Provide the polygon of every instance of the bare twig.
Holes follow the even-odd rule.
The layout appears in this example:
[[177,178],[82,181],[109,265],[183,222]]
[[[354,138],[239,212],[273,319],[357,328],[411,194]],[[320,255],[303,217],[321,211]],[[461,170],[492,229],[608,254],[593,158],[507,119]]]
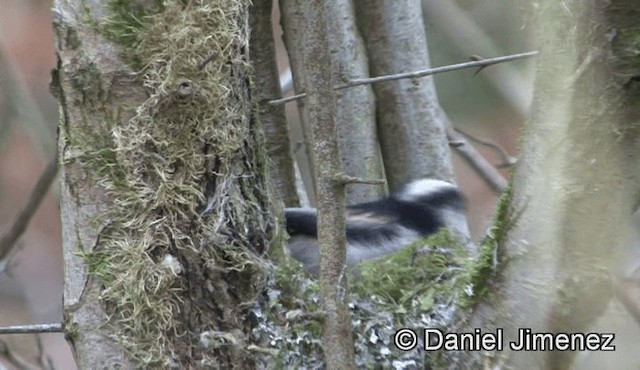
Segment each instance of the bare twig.
[[280,351],[274,348],[269,348],[258,346],[254,344],[252,344],[247,347],[247,351],[251,351],[257,353],[266,354],[275,357],[279,355]]
[[447,135],[450,142],[454,143],[453,146],[456,150],[469,164],[487,183],[495,193],[500,194],[505,190],[508,184],[505,178],[471,145],[467,142],[464,136],[456,131],[452,127],[447,127]]
[[[496,64],[532,57],[538,54],[537,50],[523,53],[493,58],[478,60],[462,63],[438,67],[417,71],[381,76],[351,80],[344,84],[335,86],[333,90],[340,90],[354,87],[362,85],[404,79],[417,78],[442,73],[477,67],[485,67]],[[304,98],[306,97],[306,93],[301,93],[292,96],[268,101],[269,105],[277,105],[284,104],[288,102]]]
[[455,130],[470,140],[474,142],[488,147],[494,150],[502,159],[502,163],[494,165],[498,168],[505,168],[513,166],[517,162],[517,158],[510,155],[500,146],[494,142],[490,140],[477,138],[455,127]]
[[0,327],[0,334],[17,334],[40,333],[52,333],[63,332],[64,327],[62,323],[48,323],[46,324],[15,325],[15,326]]
[[[470,58],[471,61],[476,61],[483,60],[486,59],[477,55],[471,55]],[[473,76],[475,76],[478,74],[488,66],[481,66],[474,72]]]
[[50,356],[48,356],[44,348],[41,335],[37,334],[36,337],[36,342],[38,353],[38,361],[41,368],[47,370],[56,370],[52,360]]
[[[0,234],[0,266],[4,266],[5,260],[10,254],[15,243],[24,232],[35,212],[47,193],[47,191],[54,179],[57,172],[57,154],[48,164],[38,180],[25,206],[18,215],[13,223],[7,230]],[[0,267],[0,272],[4,269]]]
[[11,350],[6,342],[0,340],[0,355],[11,365],[17,369],[22,370],[33,370],[37,369],[37,368],[21,357],[16,354]]
[[379,185],[384,185],[386,184],[386,180],[382,179],[366,179],[350,176],[343,174],[338,176],[337,177],[337,181],[344,185],[355,184]]
[[311,320],[321,322],[326,319],[326,312],[322,311],[307,312],[302,310],[292,310],[288,312],[287,311],[286,320],[290,322],[299,322],[305,320]]
[[[500,55],[501,50],[496,41],[477,21],[471,17],[471,13],[465,9],[456,1],[423,0],[422,3],[429,22],[449,41],[448,49],[464,54],[470,50],[481,51],[486,55]],[[484,71],[483,76],[511,107],[517,112],[520,117],[525,117],[528,111],[532,93],[522,87],[532,85],[523,70],[513,65],[508,64],[498,69]]]

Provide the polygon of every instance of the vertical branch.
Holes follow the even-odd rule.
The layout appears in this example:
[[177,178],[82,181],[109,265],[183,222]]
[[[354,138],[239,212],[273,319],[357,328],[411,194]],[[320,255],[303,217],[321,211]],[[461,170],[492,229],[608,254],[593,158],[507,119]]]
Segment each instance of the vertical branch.
[[315,163],[316,189],[318,204],[318,233],[320,252],[320,281],[323,298],[323,308],[326,315],[323,322],[325,356],[328,369],[345,369],[354,368],[354,359],[353,344],[349,314],[346,302],[347,283],[344,271],[346,261],[344,216],[345,206],[344,184],[337,179],[342,171],[336,133],[335,110],[335,97],[331,75],[331,60],[329,54],[328,25],[326,13],[326,6],[324,2],[312,2],[301,8],[304,20],[307,26],[303,38],[307,47],[303,49],[302,58],[307,71],[308,113],[313,149],[313,158]]
[[57,173],[57,151],[54,158],[48,163],[36,184],[27,202],[16,218],[13,223],[6,231],[0,232],[0,272],[3,271],[9,257],[15,250],[15,246],[18,239],[25,231],[31,219],[37,210],[42,201],[48,193],[48,189],[54,180]]
[[[346,174],[361,178],[382,179],[383,175],[382,165],[378,147],[376,128],[375,105],[373,91],[370,85],[364,85],[353,88],[337,91],[336,111],[337,131],[341,158]],[[369,76],[369,71],[364,43],[356,27],[355,12],[354,6],[351,0],[332,0],[327,2],[327,6],[329,25],[330,55],[332,59],[332,65],[334,81],[349,81],[354,79],[365,78]],[[384,189],[383,185],[358,184],[347,187],[347,203],[359,203],[372,200],[383,195]]]
[[[438,101],[432,76],[417,79],[386,82],[374,85],[374,91],[377,99],[378,127],[381,149],[388,181],[391,187],[397,186],[419,177],[427,177],[449,180],[453,179],[451,156],[446,137],[446,120]],[[412,71],[425,68],[429,63],[429,56],[420,0],[364,0],[355,2],[359,27],[367,47],[371,74],[377,76]]]
[[[278,106],[263,104],[260,107],[260,120],[264,128],[267,151],[272,164],[269,173],[271,183],[286,206],[293,207],[300,205],[296,189],[296,182],[290,145],[288,129],[285,115],[284,106]],[[250,17],[251,37],[249,46],[251,59],[255,69],[255,79],[258,96],[258,100],[262,101],[271,97],[280,95],[280,91],[276,61],[275,48],[271,22],[272,0],[255,0],[250,10]]]
[[[288,55],[292,75],[294,90],[296,92],[307,91],[306,80],[306,71],[303,54],[306,47],[303,37],[306,31],[306,25],[301,8],[308,5],[295,0],[279,0],[279,7],[281,15],[281,20],[283,32],[283,39]],[[313,157],[310,146],[311,140],[308,124],[307,107],[307,101],[300,99],[297,103],[299,114],[301,131],[304,142],[302,148],[305,152],[310,170],[311,183],[315,185],[315,178]],[[316,190],[313,185],[307,189],[310,198],[313,199],[318,195],[312,193]],[[301,163],[299,159],[298,163],[300,172],[304,174],[305,166],[307,163]]]

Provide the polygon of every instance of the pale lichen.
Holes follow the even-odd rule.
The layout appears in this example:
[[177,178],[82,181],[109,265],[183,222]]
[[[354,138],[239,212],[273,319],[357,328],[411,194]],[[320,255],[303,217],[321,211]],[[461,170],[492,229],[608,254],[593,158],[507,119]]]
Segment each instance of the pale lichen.
[[[68,153],[75,152],[110,199],[109,207],[96,223],[104,224],[98,244],[92,252],[80,252],[89,266],[89,271],[103,286],[100,296],[116,339],[139,367],[170,367],[176,364],[216,363],[216,355],[232,359],[243,351],[242,329],[252,318],[248,315],[264,285],[265,265],[261,255],[267,251],[274,226],[266,186],[264,151],[250,95],[251,66],[247,57],[249,31],[247,23],[248,3],[234,0],[191,2],[172,0],[150,4],[132,1],[112,0],[108,6],[112,17],[88,22],[110,39],[120,43],[122,53],[146,88],[148,98],[123,118],[117,110],[107,120],[86,126],[86,132],[76,132],[68,138]],[[219,338],[235,338],[221,344],[221,353],[202,346],[203,335],[216,332]],[[98,76],[77,82],[84,87],[102,82]],[[196,329],[206,330],[201,333],[190,332]]]

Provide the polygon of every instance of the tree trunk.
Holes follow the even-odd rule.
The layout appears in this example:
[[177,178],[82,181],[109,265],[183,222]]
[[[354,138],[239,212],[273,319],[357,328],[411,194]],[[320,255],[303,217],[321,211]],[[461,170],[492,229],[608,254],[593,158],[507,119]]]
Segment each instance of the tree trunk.
[[280,105],[274,106],[264,103],[267,100],[276,98],[281,95],[279,76],[277,69],[275,48],[272,28],[271,17],[273,0],[254,0],[250,13],[251,36],[250,45],[251,58],[254,62],[256,78],[256,85],[259,101],[263,103],[260,107],[260,120],[264,128],[267,151],[272,163],[269,174],[271,181],[279,196],[287,207],[296,207],[300,205],[296,187],[296,179],[294,173],[294,167],[284,106]]
[[[375,84],[374,89],[376,98],[377,122],[380,144],[385,170],[390,187],[396,187],[418,178],[431,178],[453,181],[453,174],[450,151],[446,135],[446,118],[439,104],[432,76],[411,80],[406,79]],[[429,56],[420,0],[364,0],[355,2],[358,24],[366,45],[369,59],[369,67],[372,75],[376,76],[421,70],[430,67]]]
[[[585,333],[607,305],[613,293],[611,282],[617,256],[627,239],[631,215],[638,200],[638,170],[640,163],[640,139],[637,85],[638,71],[635,50],[639,33],[637,22],[638,10],[636,1],[591,1],[541,1],[537,17],[538,43],[542,52],[538,58],[533,113],[524,130],[520,159],[514,177],[509,219],[510,228],[499,232],[507,234],[499,243],[500,278],[488,302],[476,310],[466,330],[481,327],[491,331],[498,326],[504,328],[505,350],[497,359],[511,368],[526,369],[571,369],[576,351],[512,351],[507,344],[515,339],[519,328],[531,328],[533,332],[564,333]],[[478,353],[461,353],[460,363],[473,369],[487,359]]]
[[231,0],[195,2],[167,1],[153,7],[149,2],[55,1],[54,8],[59,63],[55,82],[64,118],[60,124],[61,200],[65,262],[65,329],[80,368],[200,368],[251,368],[256,365],[249,347],[251,331],[259,320],[251,312],[265,286],[261,255],[267,251],[274,223],[267,194],[266,163],[262,131],[256,119],[250,89],[248,2]]
[[[351,176],[367,179],[383,179],[384,175],[378,145],[376,126],[375,101],[371,85],[362,86],[336,91],[336,122],[340,152],[345,173]],[[364,43],[356,26],[354,5],[351,0],[332,0],[327,2],[327,8],[329,24],[329,41],[331,52],[333,81],[348,81],[354,79],[369,77],[369,71]],[[347,187],[346,199],[348,204],[360,203],[380,198],[385,192],[383,185],[359,184],[354,184]]]
[[[384,178],[378,146],[375,122],[375,103],[371,87],[366,85],[337,92],[336,117],[341,158],[346,174],[360,178],[377,179]],[[327,8],[329,23],[329,35],[332,63],[332,75],[335,81],[342,81],[369,76],[364,45],[356,27],[354,10],[351,1],[341,0],[332,0],[327,3]],[[303,20],[301,12],[308,4],[295,1],[281,0],[281,6],[284,34],[296,91],[301,93],[309,88],[304,81],[307,73],[307,67],[302,61],[302,55],[308,46],[302,41],[306,25]],[[384,187],[359,184],[347,187],[347,203],[351,204],[373,200],[384,194]],[[311,150],[312,142],[310,136],[306,102],[302,99],[298,103],[302,114],[302,127],[305,138],[307,151]],[[317,165],[311,160],[312,167]]]

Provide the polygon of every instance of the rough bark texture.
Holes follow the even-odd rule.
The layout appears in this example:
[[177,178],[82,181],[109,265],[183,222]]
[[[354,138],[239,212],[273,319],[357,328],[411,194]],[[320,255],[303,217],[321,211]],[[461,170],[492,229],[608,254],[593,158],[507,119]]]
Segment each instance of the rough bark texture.
[[[264,128],[267,150],[271,163],[269,176],[272,183],[286,207],[297,207],[299,204],[288,130],[284,107],[283,105],[274,106],[267,104],[260,104],[260,120]],[[261,102],[281,96],[280,85],[276,62],[275,48],[272,29],[271,17],[273,0],[255,0],[250,10],[250,24],[251,30],[250,51],[255,70],[255,80],[258,97]]]
[[78,1],[54,1],[55,24],[59,62],[55,84],[64,118],[60,125],[61,201],[65,263],[65,328],[80,368],[251,368],[256,365],[249,349],[252,331],[258,321],[252,308],[265,287],[261,256],[268,249],[273,223],[267,194],[266,163],[263,139],[250,98],[251,67],[248,58],[248,3],[243,1],[164,2]]
[[[376,101],[378,131],[384,166],[388,181],[391,187],[400,185],[417,178],[427,177],[452,181],[453,177],[450,152],[446,136],[444,115],[438,103],[432,76],[418,79],[387,82],[374,85]],[[355,2],[358,25],[366,44],[371,74],[375,76],[420,70],[430,66],[420,0],[364,0]]]
[[339,180],[342,171],[336,134],[335,107],[335,96],[331,74],[331,62],[328,35],[328,26],[326,4],[318,1],[301,8],[306,27],[303,37],[305,47],[302,52],[302,61],[305,65],[307,76],[306,82],[308,98],[307,105],[315,166],[316,190],[318,201],[318,234],[320,253],[320,282],[323,301],[324,318],[323,323],[323,348],[328,369],[350,369],[355,367],[353,343],[350,318],[346,300],[347,283],[345,274],[346,260],[344,215],[345,209],[344,183]]
[[[515,339],[517,328],[532,328],[534,332],[586,332],[608,304],[612,294],[611,277],[615,272],[613,265],[627,238],[631,218],[638,196],[638,170],[640,163],[640,121],[637,77],[640,73],[636,53],[640,31],[637,20],[640,15],[636,1],[562,1],[540,1],[537,19],[537,39],[541,52],[538,61],[532,116],[523,131],[523,145],[514,179],[510,216],[515,222],[502,242],[499,257],[502,275],[489,304],[483,305],[476,311],[469,329],[504,327],[505,343]],[[566,369],[572,366],[576,353],[572,351],[513,352],[505,345],[505,351],[496,358],[510,368],[525,369]],[[487,359],[480,354],[461,353],[460,363],[474,369]]]
[[[141,82],[117,57],[117,50],[98,35],[96,31],[79,20],[77,15],[82,13],[80,3],[54,2],[53,13],[58,55],[57,82],[54,78],[54,92],[61,102],[63,118],[59,139],[62,237],[65,266],[64,313],[66,335],[73,349],[78,367],[84,369],[101,363],[104,368],[119,366],[126,368],[133,367],[123,348],[112,337],[116,330],[102,326],[107,320],[105,309],[99,302],[101,284],[90,276],[86,261],[78,253],[89,253],[98,248],[99,234],[105,226],[96,224],[95,220],[106,211],[109,202],[105,191],[91,179],[92,174],[67,146],[67,137],[78,127],[82,130],[92,130],[105,134],[106,126],[115,107],[123,106],[122,121],[127,121],[134,113],[132,108],[146,99]],[[95,3],[88,4],[95,7]]]

